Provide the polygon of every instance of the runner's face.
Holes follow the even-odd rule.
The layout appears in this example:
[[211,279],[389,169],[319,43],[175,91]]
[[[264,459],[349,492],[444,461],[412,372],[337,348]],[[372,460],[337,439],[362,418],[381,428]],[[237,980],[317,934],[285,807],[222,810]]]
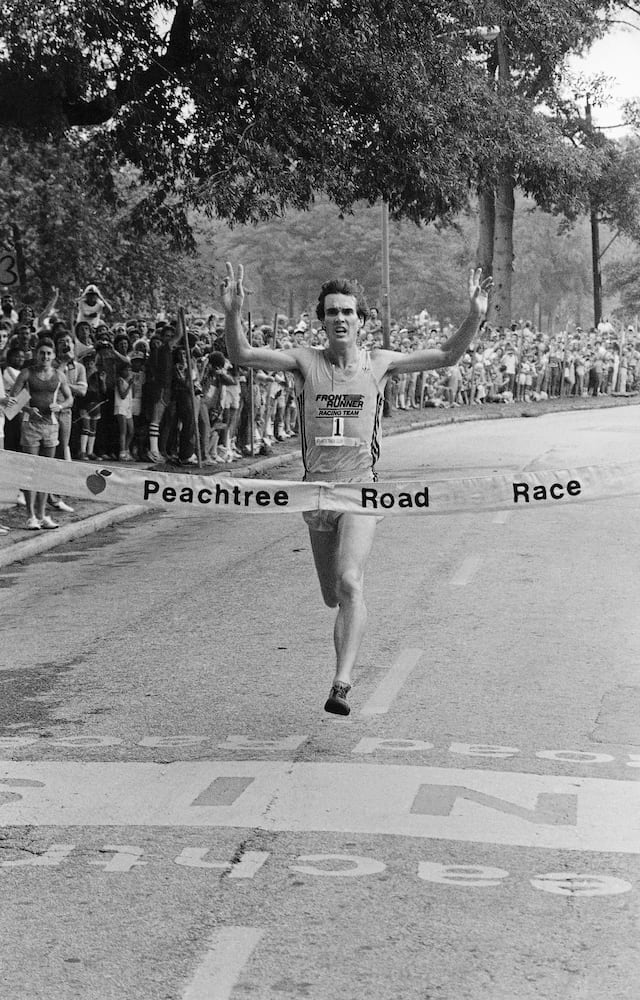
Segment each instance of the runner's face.
[[357,335],[363,324],[357,313],[357,301],[354,296],[335,293],[325,296],[324,307],[324,326],[330,342],[341,343],[356,342]]

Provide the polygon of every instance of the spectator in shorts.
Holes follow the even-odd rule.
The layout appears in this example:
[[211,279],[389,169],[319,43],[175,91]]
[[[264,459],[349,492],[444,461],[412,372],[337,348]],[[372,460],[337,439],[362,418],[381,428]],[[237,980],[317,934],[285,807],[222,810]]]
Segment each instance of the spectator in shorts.
[[[61,411],[72,408],[73,399],[70,389],[63,377],[54,367],[55,349],[52,339],[43,338],[37,347],[34,367],[21,370],[11,391],[11,396],[17,396],[23,388],[29,389],[30,403],[24,408],[20,442],[23,452],[50,458],[54,457],[58,441],[59,426],[58,415]],[[47,493],[24,490],[28,516],[27,530],[54,529],[59,526],[45,512]]]
[[145,378],[144,366],[146,358],[145,353],[134,350],[131,355],[132,381],[132,395],[131,410],[133,421],[133,437],[130,448],[133,459],[144,461],[147,436],[147,425],[143,411],[143,398]]
[[132,389],[133,383],[133,374],[131,362],[124,362],[119,364],[117,372],[114,401],[114,416],[117,424],[119,437],[119,449],[118,453],[119,461],[127,462],[132,460],[129,449],[133,437],[134,427],[132,407],[133,395]]
[[70,445],[73,413],[79,418],[79,404],[86,394],[87,390],[87,376],[85,366],[74,358],[74,340],[69,332],[64,332],[56,337],[56,360],[53,365],[65,378],[69,386],[73,398],[74,408],[62,411],[59,417],[60,432],[59,437],[59,449],[63,452],[57,456],[67,461],[71,460],[71,449]]
[[235,448],[241,398],[241,387],[236,366],[228,365],[225,372],[227,377],[224,381],[221,393],[221,407],[224,425],[221,444],[218,454],[221,461],[231,463],[236,459],[242,457],[240,452]]

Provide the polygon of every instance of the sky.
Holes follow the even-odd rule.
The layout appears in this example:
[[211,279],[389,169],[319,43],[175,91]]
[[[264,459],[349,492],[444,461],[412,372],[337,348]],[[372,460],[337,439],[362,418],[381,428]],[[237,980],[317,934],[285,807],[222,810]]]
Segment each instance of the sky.
[[585,77],[601,74],[605,74],[612,79],[608,87],[610,96],[606,104],[593,108],[593,123],[602,128],[606,128],[612,138],[617,138],[624,134],[625,128],[613,128],[623,123],[624,118],[621,106],[624,101],[634,98],[640,99],[640,75],[637,70],[640,63],[640,17],[627,12],[619,15],[620,19],[627,20],[634,23],[635,27],[630,27],[620,24],[614,26],[607,35],[594,44],[585,57],[571,59],[569,66],[570,71]]

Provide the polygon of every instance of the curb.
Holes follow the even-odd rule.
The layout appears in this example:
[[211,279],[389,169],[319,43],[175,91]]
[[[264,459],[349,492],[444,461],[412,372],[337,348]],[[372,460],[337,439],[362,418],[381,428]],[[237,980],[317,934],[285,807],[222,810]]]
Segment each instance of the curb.
[[147,508],[137,505],[126,505],[113,508],[64,526],[54,531],[39,533],[36,537],[17,542],[4,552],[0,551],[0,568],[27,559],[75,539],[98,531],[115,523],[132,518],[146,511]]

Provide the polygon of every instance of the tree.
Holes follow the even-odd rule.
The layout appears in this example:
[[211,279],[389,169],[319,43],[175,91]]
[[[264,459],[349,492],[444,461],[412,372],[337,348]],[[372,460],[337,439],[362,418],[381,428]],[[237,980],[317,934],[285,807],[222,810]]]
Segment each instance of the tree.
[[[560,203],[574,215],[588,208],[588,191],[598,180],[606,158],[602,150],[587,150],[568,142],[566,123],[556,112],[561,103],[561,72],[568,52],[583,49],[604,30],[607,15],[616,4],[587,0],[569,4],[562,0],[552,0],[544,5],[532,0],[506,6],[497,22],[501,29],[487,65],[488,76],[494,82],[497,105],[494,124],[498,127],[487,150],[482,150],[477,158],[480,214],[478,256],[485,270],[493,272],[495,285],[490,314],[491,320],[507,325],[511,320],[511,296],[513,251],[513,219],[515,190],[518,186],[543,206]],[[543,113],[537,108],[545,103],[552,113]]]
[[[620,298],[620,307],[616,312],[636,317],[640,311],[640,252],[636,249],[640,241],[640,142],[633,138],[628,138],[613,149],[609,170],[604,174],[602,188],[592,192],[594,206],[600,218],[613,229],[614,233],[609,245],[620,235],[625,236],[634,241],[636,248],[632,255],[627,255],[624,259],[611,262],[607,256],[604,270],[607,291]],[[605,245],[602,257],[607,251],[609,246]]]
[[[0,12],[0,127],[16,127],[26,136],[55,141],[72,133],[89,147],[102,167],[107,198],[124,159],[136,169],[145,193],[135,207],[139,226],[158,230],[189,247],[188,207],[237,223],[265,221],[291,208],[306,209],[323,193],[345,213],[360,200],[372,204],[384,197],[396,219],[449,221],[468,206],[470,185],[480,185],[485,245],[494,249],[498,290],[493,302],[501,321],[508,322],[512,249],[510,219],[516,185],[540,200],[578,199],[597,175],[601,156],[569,145],[558,121],[538,111],[541,102],[556,100],[558,75],[566,52],[587,44],[602,28],[615,0],[472,0],[426,4],[421,0],[296,0],[139,0],[69,0],[53,9],[47,0],[5,0]],[[491,53],[474,30],[486,22],[499,24],[502,31]]]
[[[553,0],[554,18],[545,13],[549,5],[527,0],[524,15],[512,0],[424,3],[420,0],[405,0],[401,6],[388,0],[297,0],[182,0],[174,4],[145,0],[133,5],[126,0],[68,0],[54,10],[46,0],[5,0],[0,16],[0,125],[52,137],[76,129],[99,128],[102,154],[123,155],[141,170],[144,182],[166,195],[161,208],[155,205],[154,222],[159,225],[172,196],[237,223],[271,218],[289,206],[307,209],[318,192],[324,192],[343,210],[360,200],[387,198],[394,216],[423,221],[450,217],[466,205],[469,179],[477,173],[479,150],[485,161],[495,156],[505,135],[496,133],[496,122],[517,134],[532,107],[499,99],[492,93],[482,66],[468,60],[468,33],[488,18],[500,22],[509,41],[558,29],[566,46],[581,33],[567,28],[596,6],[587,0]],[[551,43],[536,41],[545,54]]]
[[184,300],[197,291],[198,269],[156,232],[148,230],[139,215],[139,203],[147,198],[135,170],[126,166],[110,175],[112,186],[110,198],[106,199],[95,177],[96,163],[85,146],[69,139],[29,141],[16,131],[0,134],[0,175],[4,179],[0,192],[0,248],[16,256],[20,299],[45,301],[55,285],[62,289],[61,304],[68,315],[73,299],[90,280],[102,284],[109,297],[127,308],[155,310],[164,304],[153,290],[163,287],[169,300],[179,296]]

